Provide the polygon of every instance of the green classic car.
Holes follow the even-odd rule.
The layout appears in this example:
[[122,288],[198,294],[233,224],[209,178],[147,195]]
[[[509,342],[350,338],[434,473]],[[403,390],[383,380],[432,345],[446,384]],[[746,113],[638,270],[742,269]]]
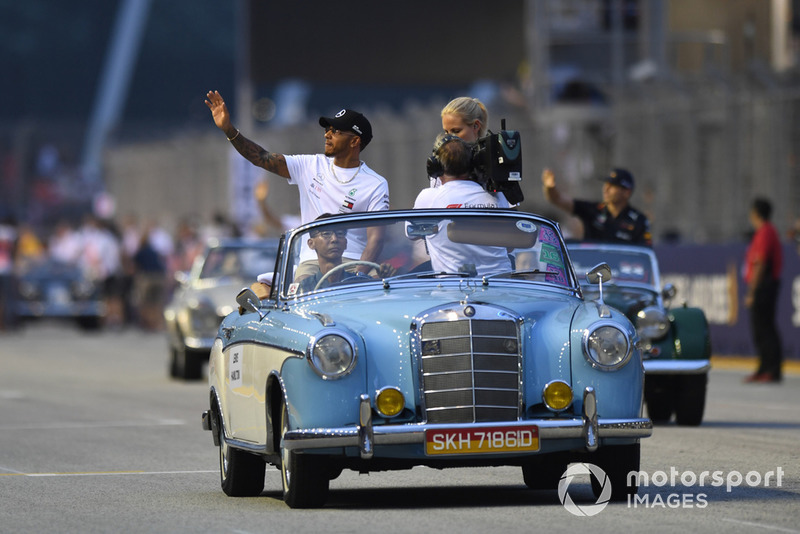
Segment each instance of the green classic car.
[[[673,414],[678,425],[699,426],[703,419],[711,351],[709,328],[703,309],[684,306],[669,306],[677,293],[672,285],[661,286],[657,257],[651,248],[641,246],[593,243],[569,243],[568,248],[570,257],[577,272],[583,271],[587,266],[605,262],[610,265],[613,275],[612,282],[603,286],[605,302],[623,312],[636,326],[640,338],[645,372],[645,400],[650,418],[657,423],[669,422]],[[599,297],[597,286],[586,284],[582,289],[586,298]]]

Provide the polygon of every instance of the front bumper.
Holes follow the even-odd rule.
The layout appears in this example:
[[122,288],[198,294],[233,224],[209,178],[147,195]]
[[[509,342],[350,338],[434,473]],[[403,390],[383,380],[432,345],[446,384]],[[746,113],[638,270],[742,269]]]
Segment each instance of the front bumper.
[[661,360],[654,359],[650,360],[644,360],[643,365],[646,374],[659,375],[694,374],[702,374],[709,371],[711,367],[710,360],[706,359],[690,360]]
[[[420,424],[372,426],[372,412],[369,395],[362,395],[360,402],[360,424],[356,427],[292,430],[283,435],[283,447],[289,450],[307,450],[337,447],[359,447],[361,459],[372,459],[375,446],[425,444],[427,431],[476,427],[474,423],[457,425],[435,424]],[[582,439],[588,452],[598,449],[600,438],[643,438],[652,435],[652,422],[648,418],[625,419],[601,419],[597,417],[595,392],[590,386],[584,390],[583,417],[556,420],[542,419],[491,424],[495,428],[516,427],[527,424],[538,428],[539,440],[552,440]]]

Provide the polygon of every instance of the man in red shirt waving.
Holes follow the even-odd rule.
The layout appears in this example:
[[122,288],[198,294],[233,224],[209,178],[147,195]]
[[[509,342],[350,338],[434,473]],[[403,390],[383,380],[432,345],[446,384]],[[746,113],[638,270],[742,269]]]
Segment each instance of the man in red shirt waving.
[[781,341],[776,322],[776,309],[782,264],[782,249],[778,233],[770,221],[772,209],[770,202],[762,198],[756,198],[751,205],[750,220],[755,232],[746,253],[745,262],[745,280],[748,289],[745,298],[745,305],[750,311],[750,315],[753,339],[760,359],[758,370],[752,375],[746,378],[745,382],[759,382],[764,383],[781,382],[782,348]]

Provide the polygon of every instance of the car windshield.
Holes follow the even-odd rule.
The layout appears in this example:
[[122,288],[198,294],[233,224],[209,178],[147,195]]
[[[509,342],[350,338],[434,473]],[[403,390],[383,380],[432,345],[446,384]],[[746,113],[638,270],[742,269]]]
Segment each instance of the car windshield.
[[[292,297],[337,287],[386,280],[430,279],[437,283],[442,280],[470,277],[523,280],[574,288],[576,280],[565,259],[564,245],[559,232],[551,222],[525,214],[489,215],[445,215],[420,210],[419,214],[385,215],[380,218],[351,218],[345,222],[323,222],[313,228],[295,231],[291,236],[283,280],[283,296]],[[361,261],[362,253],[368,241],[368,233],[380,237],[381,251],[372,261]]]
[[574,269],[580,279],[588,271],[599,264],[605,262],[611,267],[612,275],[612,283],[638,283],[650,285],[654,285],[654,275],[650,255],[641,252],[604,249],[598,249],[575,247],[570,246],[569,253]]
[[259,274],[273,270],[277,251],[272,249],[255,247],[250,248],[241,246],[233,247],[222,247],[210,248],[203,263],[199,278],[204,279],[226,277],[235,277],[249,279],[255,279]]

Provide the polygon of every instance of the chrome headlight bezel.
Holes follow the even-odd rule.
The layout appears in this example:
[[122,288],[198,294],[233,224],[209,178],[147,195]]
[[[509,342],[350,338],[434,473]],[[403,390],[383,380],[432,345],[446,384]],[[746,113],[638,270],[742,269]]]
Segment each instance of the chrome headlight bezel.
[[670,327],[670,322],[666,312],[659,308],[653,306],[644,308],[637,313],[636,318],[636,326],[637,332],[643,340],[658,340],[662,339],[668,334]]
[[348,375],[354,369],[357,359],[357,345],[353,336],[343,330],[331,328],[321,331],[310,339],[306,351],[306,358],[313,371],[324,380],[335,380]]
[[[630,361],[633,348],[630,335],[617,324],[611,321],[602,321],[592,325],[583,332],[583,348],[584,356],[589,364],[594,368],[604,371],[613,371],[621,368]],[[607,348],[614,348],[613,353],[609,352]],[[604,349],[601,344],[605,345]]]

